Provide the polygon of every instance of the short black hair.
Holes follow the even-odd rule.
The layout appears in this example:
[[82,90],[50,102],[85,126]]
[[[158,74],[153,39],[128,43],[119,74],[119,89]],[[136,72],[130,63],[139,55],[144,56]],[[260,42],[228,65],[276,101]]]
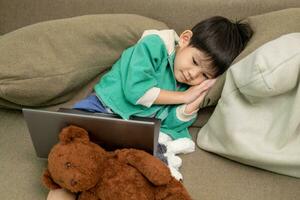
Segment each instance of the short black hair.
[[194,47],[200,50],[205,52],[212,62],[216,76],[222,74],[230,65],[233,61],[245,47],[248,42],[253,35],[253,31],[249,24],[239,21],[233,22],[226,18],[221,16],[215,16],[202,21],[195,25],[192,29],[193,34],[191,39],[189,45]]

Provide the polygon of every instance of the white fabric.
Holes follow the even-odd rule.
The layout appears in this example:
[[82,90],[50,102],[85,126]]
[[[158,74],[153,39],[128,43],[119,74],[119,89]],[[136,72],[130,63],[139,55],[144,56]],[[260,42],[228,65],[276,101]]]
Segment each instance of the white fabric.
[[158,143],[162,144],[166,146],[168,142],[172,141],[172,138],[168,135],[162,132],[159,133]]
[[183,176],[182,175],[179,171],[179,170],[169,165],[169,167],[171,174],[175,179],[179,181],[182,180],[183,180]]
[[146,30],[142,35],[141,39],[146,36],[148,35],[155,34],[160,36],[160,37],[163,41],[166,47],[169,56],[175,49],[175,42],[179,41],[179,37],[175,31],[171,29],[167,29],[165,30]]
[[165,145],[167,149],[167,152],[163,155],[167,158],[168,164],[168,166],[171,172],[172,176],[178,180],[183,180],[183,177],[179,170],[182,165],[182,161],[180,157],[176,155],[178,154],[185,153],[183,154],[190,153],[194,151],[195,151],[195,144],[191,139],[187,138],[182,138],[174,140],[172,140],[172,138],[166,134],[162,132],[160,132],[158,142],[161,144]]
[[189,138],[181,138],[177,139],[167,143],[166,145],[167,147],[167,153],[171,153],[178,154],[183,153],[185,154],[190,153],[195,151],[195,143]]
[[170,166],[174,167],[176,170],[180,170],[179,169],[182,165],[182,159],[178,156],[177,156],[173,153],[168,153],[168,152],[164,155],[168,158],[167,159],[169,166]]
[[199,109],[196,110],[189,114],[185,113],[186,104],[184,104],[182,105],[177,107],[176,110],[176,114],[177,118],[181,120],[182,121],[186,122],[191,120],[192,119],[197,117],[197,113]]
[[160,88],[154,87],[150,89],[139,99],[138,98],[137,104],[143,105],[149,108],[149,106],[150,108],[158,96],[160,92]]
[[207,124],[201,129],[198,135],[197,144],[202,148],[216,153],[237,161],[279,173],[297,177],[300,178],[300,33],[294,33],[285,35],[267,43],[262,46],[245,58],[231,67],[226,74],[226,79],[220,100]]

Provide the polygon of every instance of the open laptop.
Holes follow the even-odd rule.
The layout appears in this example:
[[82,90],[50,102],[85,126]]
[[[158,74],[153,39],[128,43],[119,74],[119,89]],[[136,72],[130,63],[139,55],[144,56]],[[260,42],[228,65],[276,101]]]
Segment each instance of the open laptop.
[[33,109],[23,109],[23,113],[37,156],[41,158],[47,158],[51,149],[58,141],[58,136],[62,128],[63,128],[69,125],[76,125],[87,130],[92,141],[100,145],[107,150],[114,150],[120,148],[134,148],[144,150],[155,156],[157,151],[158,139],[160,125],[160,121],[153,118],[135,117],[129,120],[125,120],[116,115],[99,113],[93,113],[71,109],[61,109],[57,112]]

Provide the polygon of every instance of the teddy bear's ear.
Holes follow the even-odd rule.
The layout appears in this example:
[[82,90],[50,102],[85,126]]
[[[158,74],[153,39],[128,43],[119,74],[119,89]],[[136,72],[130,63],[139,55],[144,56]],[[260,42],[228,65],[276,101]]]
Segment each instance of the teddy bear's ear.
[[43,174],[42,179],[43,185],[49,189],[54,190],[52,189],[57,189],[62,188],[59,185],[54,182],[48,169],[46,169]]
[[63,128],[59,136],[60,142],[64,144],[66,144],[72,142],[78,142],[87,143],[89,142],[89,138],[88,133],[85,129],[72,125],[69,126],[64,128]]

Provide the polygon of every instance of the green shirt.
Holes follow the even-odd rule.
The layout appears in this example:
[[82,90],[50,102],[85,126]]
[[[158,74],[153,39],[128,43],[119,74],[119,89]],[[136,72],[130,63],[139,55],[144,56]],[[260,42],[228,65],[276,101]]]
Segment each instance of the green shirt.
[[161,120],[161,131],[169,135],[174,139],[186,137],[191,138],[187,128],[192,124],[195,119],[194,118],[189,121],[181,121],[176,115],[176,110],[179,105],[152,105],[150,108],[136,103],[148,90],[154,87],[160,88],[164,90],[179,91],[185,91],[189,86],[182,84],[178,84],[175,79],[173,69],[174,65],[175,51],[169,56],[165,46],[165,45],[161,38],[156,34],[146,36],[133,46],[125,50],[118,61],[113,65],[111,70],[103,76],[99,82],[95,86],[95,90],[97,94],[102,100],[114,113],[119,114],[122,118],[127,119],[131,116],[142,116],[146,117],[153,116]]

